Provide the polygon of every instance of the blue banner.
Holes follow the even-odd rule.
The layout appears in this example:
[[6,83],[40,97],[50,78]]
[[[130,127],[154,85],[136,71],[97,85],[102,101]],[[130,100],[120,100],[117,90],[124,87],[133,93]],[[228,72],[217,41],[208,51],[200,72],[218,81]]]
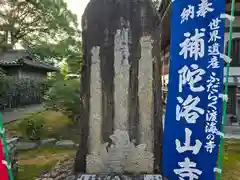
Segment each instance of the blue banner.
[[223,89],[223,75],[224,61],[221,56],[224,52],[224,19],[221,19],[220,15],[225,12],[226,0],[176,0],[172,2],[170,60],[170,64],[167,105],[165,120],[163,155],[163,173],[169,180],[193,180],[197,179],[206,180],[215,180],[215,173],[218,155],[218,148],[220,137],[223,134],[219,131],[222,118],[222,100],[221,96]]

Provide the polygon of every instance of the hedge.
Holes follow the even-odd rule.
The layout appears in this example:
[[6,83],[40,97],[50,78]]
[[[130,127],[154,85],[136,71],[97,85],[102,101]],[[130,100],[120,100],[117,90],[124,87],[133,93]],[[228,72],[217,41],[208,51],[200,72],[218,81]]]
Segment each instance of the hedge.
[[7,76],[0,76],[0,109],[10,108],[14,108],[25,105],[42,103],[41,102],[42,98],[48,87],[47,81],[43,80],[31,79],[26,79],[28,78],[21,79],[13,77]]

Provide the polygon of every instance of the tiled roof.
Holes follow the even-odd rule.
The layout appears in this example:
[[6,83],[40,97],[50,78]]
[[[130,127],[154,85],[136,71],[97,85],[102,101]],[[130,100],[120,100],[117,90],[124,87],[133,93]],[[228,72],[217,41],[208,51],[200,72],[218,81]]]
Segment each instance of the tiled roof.
[[25,50],[13,50],[9,51],[4,53],[5,54],[0,54],[0,66],[16,66],[25,65],[40,69],[44,69],[48,71],[58,71],[58,68],[55,67],[40,60],[35,56]]

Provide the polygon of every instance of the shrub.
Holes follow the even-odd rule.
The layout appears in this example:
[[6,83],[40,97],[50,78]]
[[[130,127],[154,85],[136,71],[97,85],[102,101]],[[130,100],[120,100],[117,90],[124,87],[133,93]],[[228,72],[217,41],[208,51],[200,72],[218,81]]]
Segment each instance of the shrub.
[[37,115],[33,115],[21,120],[19,123],[19,129],[20,127],[22,131],[29,140],[40,140],[41,138],[44,133],[45,119],[42,118],[44,117],[39,114],[35,114]]
[[78,117],[80,106],[80,83],[79,79],[71,79],[69,80],[56,80],[56,81],[48,91],[46,94],[44,98],[44,102],[45,108],[50,110],[59,111],[65,114],[70,118],[74,119],[74,121],[77,115]]

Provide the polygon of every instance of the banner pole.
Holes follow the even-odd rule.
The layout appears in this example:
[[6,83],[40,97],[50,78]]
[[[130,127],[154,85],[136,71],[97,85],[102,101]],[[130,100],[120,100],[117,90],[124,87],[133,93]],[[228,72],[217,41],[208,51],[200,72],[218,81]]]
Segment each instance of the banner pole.
[[[6,165],[8,170],[9,176],[9,180],[14,180],[13,177],[12,169],[11,164],[9,158],[8,148],[5,134],[5,130],[3,124],[2,117],[2,113],[0,113],[0,132],[1,130],[0,134],[2,139],[4,149],[5,159],[7,163]],[[0,163],[2,163],[1,161]]]
[[[223,163],[223,159],[224,141],[224,137],[220,137],[220,147],[219,156],[218,169],[222,170]],[[224,100],[223,109],[223,115],[222,126],[221,130],[224,135],[225,129],[225,124],[227,116],[227,102],[228,101]],[[228,57],[232,56],[231,55],[232,45],[232,41],[233,25],[233,21],[230,21],[230,28],[229,32],[230,36],[228,44]],[[226,80],[224,94],[227,95],[228,95],[229,74],[230,68],[230,63],[227,63],[226,72]],[[232,0],[231,7],[231,16],[234,16],[235,6],[235,0]],[[218,180],[221,180],[221,177],[222,173],[218,173]]]

